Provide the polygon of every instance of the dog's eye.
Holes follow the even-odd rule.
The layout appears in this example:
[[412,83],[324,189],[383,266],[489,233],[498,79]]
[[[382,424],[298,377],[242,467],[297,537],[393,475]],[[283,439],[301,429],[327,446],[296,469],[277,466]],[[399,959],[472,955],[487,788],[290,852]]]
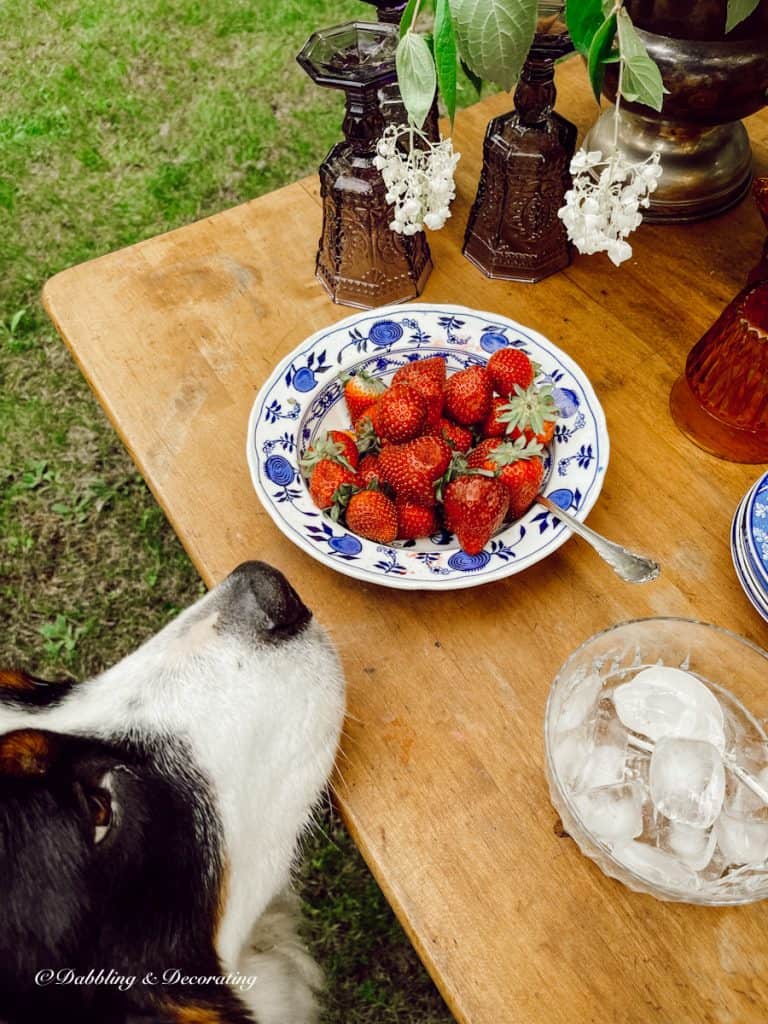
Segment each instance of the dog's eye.
[[110,795],[106,790],[93,790],[85,794],[94,829],[94,843],[98,844],[104,839],[108,832],[112,823],[112,809]]

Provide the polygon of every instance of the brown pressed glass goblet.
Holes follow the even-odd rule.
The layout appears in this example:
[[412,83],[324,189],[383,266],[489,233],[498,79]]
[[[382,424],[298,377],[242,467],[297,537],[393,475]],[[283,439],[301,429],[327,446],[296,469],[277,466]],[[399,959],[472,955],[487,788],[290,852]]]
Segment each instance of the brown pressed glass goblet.
[[365,308],[404,301],[419,296],[432,267],[429,249],[423,231],[410,237],[394,233],[389,227],[393,214],[382,175],[373,163],[384,125],[379,103],[379,90],[396,80],[394,57],[398,39],[397,27],[384,23],[350,22],[314,33],[296,58],[315,83],[345,91],[346,113],[343,124],[345,140],[333,146],[319,170],[323,211],[323,226],[316,262],[316,274],[335,302]]
[[[733,462],[768,463],[768,241],[762,258],[749,276],[748,286],[737,295],[715,323],[689,352],[684,373],[673,386],[670,398],[670,409],[677,426],[698,445],[713,454]],[[754,195],[763,218],[768,228],[768,178],[758,178],[754,184]]]

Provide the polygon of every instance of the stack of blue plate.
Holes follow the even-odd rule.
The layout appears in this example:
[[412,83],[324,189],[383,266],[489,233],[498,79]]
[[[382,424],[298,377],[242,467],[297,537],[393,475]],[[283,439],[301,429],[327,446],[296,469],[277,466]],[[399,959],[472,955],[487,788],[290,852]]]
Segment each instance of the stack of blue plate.
[[731,550],[734,566],[741,585],[756,610],[768,621],[768,472],[759,478],[740,503],[733,518],[731,533]]

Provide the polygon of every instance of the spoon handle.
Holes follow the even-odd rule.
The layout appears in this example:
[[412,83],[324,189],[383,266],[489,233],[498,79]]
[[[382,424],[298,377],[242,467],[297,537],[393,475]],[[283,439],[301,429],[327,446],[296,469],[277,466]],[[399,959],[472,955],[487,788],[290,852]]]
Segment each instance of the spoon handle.
[[564,523],[575,533],[591,545],[605,562],[612,567],[619,577],[627,582],[638,583],[648,582],[658,578],[660,571],[659,565],[656,561],[633,552],[602,536],[563,510],[548,498],[540,494],[535,500]]

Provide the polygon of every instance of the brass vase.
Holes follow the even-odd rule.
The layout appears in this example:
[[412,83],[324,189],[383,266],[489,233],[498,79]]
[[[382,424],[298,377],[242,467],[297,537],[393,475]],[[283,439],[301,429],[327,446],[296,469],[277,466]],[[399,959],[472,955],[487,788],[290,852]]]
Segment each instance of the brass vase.
[[[725,34],[727,0],[628,0],[627,8],[651,56],[659,65],[667,91],[660,114],[645,106],[621,101],[619,147],[629,160],[641,161],[659,149],[663,174],[644,219],[659,222],[693,221],[719,214],[739,202],[749,191],[752,174],[752,155],[748,136],[741,119],[759,110],[768,100],[768,0],[762,0],[755,13],[732,32]],[[607,111],[593,127],[585,140],[586,148],[610,152],[613,147],[613,110]],[[613,102],[617,85],[616,66],[610,64],[603,93]]]

